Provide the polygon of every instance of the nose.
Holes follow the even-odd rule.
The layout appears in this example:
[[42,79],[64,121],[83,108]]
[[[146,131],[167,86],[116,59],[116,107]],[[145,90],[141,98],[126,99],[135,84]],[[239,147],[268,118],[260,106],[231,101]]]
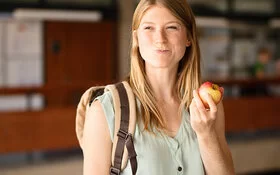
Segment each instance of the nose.
[[161,29],[157,30],[156,29],[155,36],[155,44],[165,43],[166,41],[167,40],[165,31]]

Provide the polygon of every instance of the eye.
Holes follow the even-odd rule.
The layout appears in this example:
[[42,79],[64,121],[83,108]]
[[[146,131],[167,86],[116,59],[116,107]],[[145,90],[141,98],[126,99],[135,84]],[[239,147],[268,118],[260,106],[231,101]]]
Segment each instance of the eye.
[[179,28],[176,26],[168,26],[167,29],[171,29],[176,30]]
[[145,25],[144,30],[149,30],[153,28],[150,26],[146,26]]

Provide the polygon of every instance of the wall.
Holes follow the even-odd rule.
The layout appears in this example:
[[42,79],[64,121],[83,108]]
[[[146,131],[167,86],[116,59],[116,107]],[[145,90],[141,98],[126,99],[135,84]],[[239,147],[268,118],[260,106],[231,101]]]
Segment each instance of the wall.
[[130,40],[130,36],[131,30],[130,30],[132,19],[134,8],[134,1],[130,0],[120,0],[119,2],[118,0],[119,6],[119,11],[120,15],[119,22],[119,43],[118,47],[119,53],[118,57],[119,59],[119,66],[118,64],[119,72],[119,79],[121,79],[125,77],[129,72],[129,67],[130,61],[129,56]]

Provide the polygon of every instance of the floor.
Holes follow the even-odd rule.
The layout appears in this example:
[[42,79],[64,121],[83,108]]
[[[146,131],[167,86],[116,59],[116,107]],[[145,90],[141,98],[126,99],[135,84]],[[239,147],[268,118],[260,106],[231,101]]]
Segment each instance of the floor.
[[[0,171],[0,175],[82,175],[82,171],[83,161],[81,152],[76,150],[69,151],[46,153],[37,153],[30,155],[25,155],[17,156],[17,161],[19,162],[14,162],[15,158],[9,158],[13,161],[9,161],[7,157],[0,155]],[[235,167],[237,175],[280,175],[280,138],[279,137],[275,138],[269,139],[264,139],[241,141],[233,141],[229,142],[230,148],[232,152]],[[2,162],[1,160],[1,156],[2,156]]]
[[3,175],[81,175],[82,173],[82,158],[80,157],[72,157],[74,158],[69,158],[67,161],[66,159],[62,160],[51,161],[25,165],[15,166],[11,166],[4,168],[2,167],[0,170],[0,174]]
[[64,150],[32,152],[33,153],[17,153],[4,155],[0,155],[0,175],[81,175],[82,173],[83,159],[81,150],[78,148],[76,149]]
[[[3,175],[81,175],[82,173],[82,159],[78,157],[74,158],[67,160],[50,162],[46,163],[31,165],[26,165],[24,166],[4,168],[0,169],[0,174]],[[272,171],[253,173],[238,173],[238,175],[280,175],[280,170],[278,171],[274,171],[270,170]]]
[[[229,142],[229,144],[231,151],[234,163],[235,169],[237,173],[243,175],[251,175],[251,174],[247,172],[259,172],[268,171],[272,170],[277,172],[276,174],[280,175],[280,150],[279,152],[280,144],[280,137],[272,137],[274,138],[251,139],[241,140]],[[263,173],[266,174],[268,173]]]

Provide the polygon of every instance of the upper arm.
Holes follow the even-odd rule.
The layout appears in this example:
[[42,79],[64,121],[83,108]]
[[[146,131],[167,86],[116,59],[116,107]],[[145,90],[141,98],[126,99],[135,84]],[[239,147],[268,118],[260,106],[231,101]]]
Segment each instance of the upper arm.
[[98,100],[93,102],[86,115],[85,123],[84,128],[83,143],[84,165],[83,170],[84,168],[84,175],[91,175],[95,174],[106,175],[109,173],[109,169],[111,165],[111,156],[112,142],[110,136],[109,128],[106,119],[104,111],[100,102]]

